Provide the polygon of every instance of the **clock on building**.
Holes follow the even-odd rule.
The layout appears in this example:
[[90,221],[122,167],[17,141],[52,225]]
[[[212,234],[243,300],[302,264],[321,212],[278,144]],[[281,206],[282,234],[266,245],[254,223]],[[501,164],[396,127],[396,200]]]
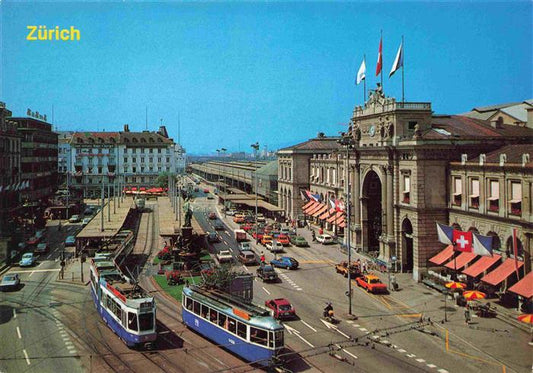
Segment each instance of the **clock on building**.
[[375,135],[376,129],[374,125],[371,125],[369,129],[369,134],[372,138]]

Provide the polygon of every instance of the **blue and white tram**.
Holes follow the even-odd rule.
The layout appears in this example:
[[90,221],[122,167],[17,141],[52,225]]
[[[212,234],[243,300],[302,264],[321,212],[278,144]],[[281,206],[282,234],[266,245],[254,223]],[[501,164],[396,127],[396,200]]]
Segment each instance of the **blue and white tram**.
[[187,326],[246,360],[255,363],[265,366],[272,365],[284,347],[284,328],[278,321],[273,318],[268,310],[252,305],[239,302],[224,294],[205,290],[194,286],[183,287],[182,302],[182,319]]
[[114,263],[103,258],[99,258],[91,261],[90,273],[91,281],[91,294],[97,310],[104,321],[129,347],[145,346],[149,347],[157,339],[156,326],[156,307],[154,298],[149,296],[138,286],[130,284],[127,278],[115,267]]

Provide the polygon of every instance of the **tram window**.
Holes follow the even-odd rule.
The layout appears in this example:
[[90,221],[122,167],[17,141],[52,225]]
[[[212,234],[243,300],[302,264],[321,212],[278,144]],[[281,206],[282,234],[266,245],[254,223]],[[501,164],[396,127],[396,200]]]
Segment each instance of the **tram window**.
[[140,331],[145,331],[154,329],[153,328],[153,313],[146,313],[144,314],[140,314],[139,317],[139,321]]
[[210,312],[210,321],[216,324],[218,320],[218,312],[215,310],[211,309]]
[[201,305],[201,317],[207,319],[207,316],[209,312],[209,308],[207,306],[203,305]]
[[253,327],[250,327],[250,340],[255,343],[256,343],[267,346],[267,337],[268,336],[267,331]]
[[276,348],[283,347],[284,343],[284,340],[283,331],[276,331],[275,334],[275,346]]
[[227,329],[227,316],[221,313],[219,314],[218,325],[220,326],[226,329]]
[[228,317],[228,330],[233,333],[235,334],[236,332],[236,320],[230,317]]
[[192,310],[192,308],[193,302],[191,298],[187,297],[186,297],[185,301],[186,307],[188,310]]
[[128,313],[128,329],[135,331],[138,331],[137,316],[135,313],[129,312]]
[[200,303],[199,303],[195,301],[194,300],[193,307],[193,312],[198,315],[200,314]]
[[247,339],[247,325],[240,322],[238,322],[237,327],[237,335],[240,337],[244,339]]
[[268,342],[268,347],[273,348],[274,348],[274,333],[272,332],[268,332],[269,337]]

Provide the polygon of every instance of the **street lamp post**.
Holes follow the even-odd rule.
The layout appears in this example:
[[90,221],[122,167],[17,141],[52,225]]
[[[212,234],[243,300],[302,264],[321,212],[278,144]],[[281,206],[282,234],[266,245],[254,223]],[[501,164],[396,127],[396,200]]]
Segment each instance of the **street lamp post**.
[[350,166],[349,161],[350,150],[355,146],[355,142],[352,136],[343,132],[339,141],[338,139],[339,144],[346,148],[346,161],[347,161],[345,169],[346,175],[345,184],[346,206],[347,223],[346,238],[346,242],[348,253],[348,290],[347,294],[349,307],[348,308],[348,315],[352,315],[352,294],[350,266],[351,264],[351,246],[350,242],[351,218],[350,204],[351,206],[350,191],[350,184],[349,180],[350,176],[349,169]]
[[[255,224],[256,240],[257,243],[258,239],[258,223],[257,219],[258,215],[258,194],[257,187],[258,189],[257,167],[254,172],[255,176]],[[257,141],[256,143],[251,145],[252,148],[256,151],[258,151],[259,147],[259,143]]]

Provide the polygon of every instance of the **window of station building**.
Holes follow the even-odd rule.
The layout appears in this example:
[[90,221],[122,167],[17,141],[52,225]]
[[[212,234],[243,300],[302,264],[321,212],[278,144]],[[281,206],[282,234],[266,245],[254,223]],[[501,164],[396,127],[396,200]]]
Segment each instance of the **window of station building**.
[[460,177],[454,177],[453,180],[453,205],[457,206],[461,206],[462,200],[462,181]]
[[144,163],[145,162],[145,158],[143,157],[141,157],[140,160],[141,163]]
[[475,209],[479,208],[479,180],[475,178],[471,178],[473,179],[470,179],[470,193],[469,197],[470,207]]
[[124,157],[124,158],[123,162],[126,163],[127,163],[127,157]]
[[228,328],[226,329],[232,333],[236,334],[237,322],[236,320],[230,317],[228,317]]
[[410,131],[414,131],[417,124],[417,121],[409,121],[408,124],[408,130]]
[[268,331],[253,327],[250,327],[250,338],[251,342],[259,344],[266,346],[268,341]]
[[404,175],[403,180],[403,203],[409,204],[410,202],[410,176],[408,175]]
[[132,312],[128,312],[128,326],[127,324],[128,329],[135,331],[138,331],[137,315],[136,314]]
[[137,161],[137,160],[134,156],[132,159],[133,164],[134,163],[138,162]]
[[497,180],[489,180],[488,185],[489,189],[487,194],[490,196],[487,198],[488,202],[488,210],[494,212],[498,212],[499,210],[499,181]]
[[522,212],[521,206],[522,202],[522,188],[521,183],[517,181],[515,182],[512,181],[510,185],[510,191],[511,193],[509,202],[510,206],[510,214],[520,216]]
[[161,148],[158,148],[158,152],[160,155],[161,151]]
[[135,173],[136,173],[136,167],[132,167],[132,172]]
[[237,325],[237,335],[242,338],[245,339],[247,339],[247,325],[241,322],[238,322]]
[[[149,150],[150,155],[152,152],[153,154],[153,150],[151,147]],[[153,142],[153,141],[151,138],[152,142]]]

